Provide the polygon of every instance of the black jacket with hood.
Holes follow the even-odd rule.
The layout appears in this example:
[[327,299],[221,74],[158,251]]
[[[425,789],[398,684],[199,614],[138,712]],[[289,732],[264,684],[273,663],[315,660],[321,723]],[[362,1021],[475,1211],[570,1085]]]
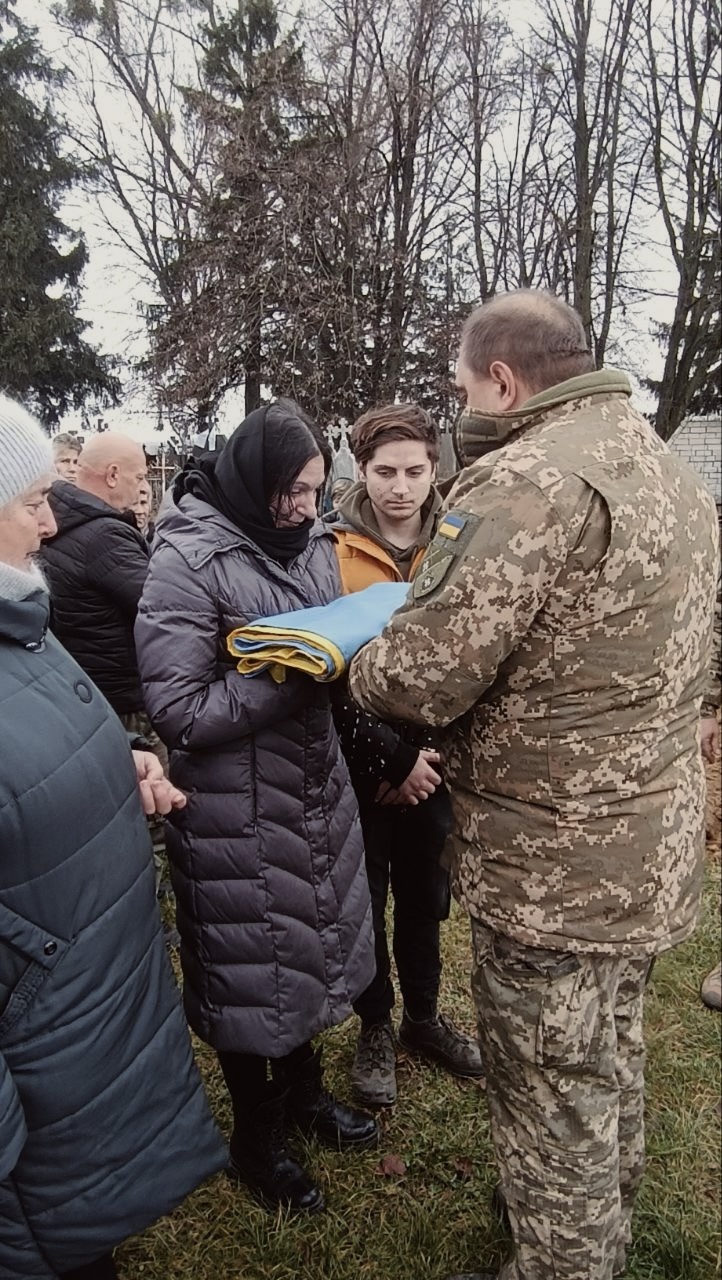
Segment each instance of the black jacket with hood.
[[58,526],[57,533],[44,543],[41,559],[51,593],[53,630],[59,640],[102,691],[118,715],[142,709],[143,701],[133,635],[136,613],[148,570],[149,550],[131,512],[120,512],[91,494],[67,482],[58,480],[50,490],[49,501]]

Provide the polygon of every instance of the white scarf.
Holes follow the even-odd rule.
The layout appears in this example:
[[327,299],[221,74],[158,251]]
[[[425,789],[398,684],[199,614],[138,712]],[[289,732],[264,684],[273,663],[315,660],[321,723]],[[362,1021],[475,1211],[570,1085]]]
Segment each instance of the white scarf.
[[21,570],[0,561],[0,599],[21,601],[39,590],[47,592],[48,588],[44,577],[38,565],[32,562],[30,570]]

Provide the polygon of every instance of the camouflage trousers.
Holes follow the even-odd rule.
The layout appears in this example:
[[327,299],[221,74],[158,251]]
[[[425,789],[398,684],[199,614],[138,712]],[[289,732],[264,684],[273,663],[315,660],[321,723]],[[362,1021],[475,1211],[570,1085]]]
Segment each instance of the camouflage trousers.
[[608,1280],[624,1272],[634,1201],[644,1170],[644,1051],[642,1025],[643,994],[650,965],[649,958],[620,958],[523,947],[472,919],[473,983],[482,1054],[487,1072],[487,1092],[492,1135],[515,1246],[514,1258],[500,1269],[500,1280]]
[[[169,763],[167,749],[153,728],[147,714],[143,711],[121,713],[120,718],[127,732],[141,736],[148,742],[148,747],[158,758],[166,775]],[[156,893],[158,892],[163,875],[165,848],[164,820],[160,815],[151,815],[147,820],[153,847],[153,856],[155,872]]]

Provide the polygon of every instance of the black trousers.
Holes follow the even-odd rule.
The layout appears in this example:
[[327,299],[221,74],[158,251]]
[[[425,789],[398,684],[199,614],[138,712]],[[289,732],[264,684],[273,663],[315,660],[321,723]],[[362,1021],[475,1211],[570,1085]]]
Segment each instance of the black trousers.
[[60,1280],[119,1280],[112,1254],[107,1254],[91,1263],[60,1273]]
[[360,804],[368,881],[372,904],[376,958],[376,976],[353,1007],[364,1023],[379,1022],[390,1015],[394,999],[385,917],[389,888],[393,896],[393,951],[405,1011],[414,1020],[430,1019],[436,1015],[441,968],[439,936],[441,920],[448,918],[450,903],[448,872],[440,865],[440,856],[452,825],[451,802],[443,784],[429,799],[416,806],[383,806],[373,803]]

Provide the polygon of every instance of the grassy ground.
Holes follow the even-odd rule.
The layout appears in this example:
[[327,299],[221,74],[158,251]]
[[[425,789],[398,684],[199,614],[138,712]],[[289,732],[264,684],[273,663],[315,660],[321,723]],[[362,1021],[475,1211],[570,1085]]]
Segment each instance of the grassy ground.
[[[267,1214],[222,1176],[196,1192],[176,1213],[118,1251],[120,1270],[126,1280],[387,1280],[438,1280],[453,1271],[499,1264],[508,1244],[489,1211],[489,1197],[495,1178],[483,1089],[400,1057],[398,1105],[382,1117],[383,1129],[379,1150],[349,1157],[298,1142],[298,1153],[323,1186],[328,1202],[328,1212],[306,1220]],[[647,1001],[648,1081],[647,1104],[648,1170],[635,1217],[635,1244],[629,1259],[628,1280],[711,1280],[722,1273],[720,1262],[720,1018],[698,1002],[699,982],[719,956],[720,896],[719,809],[712,818],[704,909],[699,928],[691,941],[657,961]],[[458,911],[444,929],[445,961],[443,1007],[471,1031],[474,1024],[468,993],[468,924]],[[352,1020],[324,1036],[328,1080],[341,1096],[348,1096],[346,1080],[352,1057],[355,1028]],[[217,1120],[228,1134],[231,1116],[213,1055],[202,1045],[196,1047]],[[719,767],[711,780],[715,795],[719,788]]]

